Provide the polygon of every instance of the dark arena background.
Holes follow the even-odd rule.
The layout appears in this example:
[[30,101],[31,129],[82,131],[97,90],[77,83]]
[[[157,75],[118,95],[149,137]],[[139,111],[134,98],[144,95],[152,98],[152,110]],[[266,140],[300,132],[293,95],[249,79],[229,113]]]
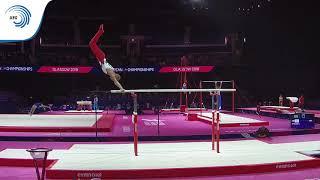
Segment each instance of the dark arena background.
[[[234,179],[320,179],[320,93],[320,81],[318,53],[319,40],[317,27],[318,17],[316,6],[310,2],[262,0],[134,0],[83,0],[79,1],[63,0],[53,0],[47,6],[38,33],[31,39],[24,42],[0,42],[0,179],[12,180],[55,179]],[[105,62],[101,61],[90,43],[97,32],[101,32],[102,25],[104,31],[96,45],[105,53]],[[121,91],[116,84],[117,73],[122,77],[117,81],[125,88]]]

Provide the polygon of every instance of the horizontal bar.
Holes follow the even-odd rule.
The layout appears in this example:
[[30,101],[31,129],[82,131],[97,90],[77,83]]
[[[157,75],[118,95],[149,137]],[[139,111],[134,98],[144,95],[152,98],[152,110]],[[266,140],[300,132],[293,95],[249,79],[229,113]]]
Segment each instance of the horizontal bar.
[[132,90],[123,90],[125,91],[117,90],[112,90],[109,92],[114,93],[167,93],[186,92],[184,93],[191,92],[233,92],[237,90],[235,89],[136,89]]

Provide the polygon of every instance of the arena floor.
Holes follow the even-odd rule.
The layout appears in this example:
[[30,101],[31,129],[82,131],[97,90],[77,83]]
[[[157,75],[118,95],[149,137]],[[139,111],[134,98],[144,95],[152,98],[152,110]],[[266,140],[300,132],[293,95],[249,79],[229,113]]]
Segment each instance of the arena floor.
[[[248,134],[256,131],[262,125],[258,123],[266,123],[271,132],[291,132],[300,131],[290,128],[290,120],[248,114],[225,112],[221,113],[221,136],[236,134],[246,134],[245,138],[222,140],[220,144],[220,153],[211,150],[211,143],[205,140],[191,141],[171,141],[178,137],[188,137],[205,135],[209,137],[211,133],[211,113],[207,112],[197,115],[204,117],[208,121],[189,121],[186,114],[174,113],[165,113],[157,115],[149,113],[138,116],[138,134],[140,138],[171,137],[169,142],[139,141],[138,148],[139,157],[134,155],[132,142],[116,142],[120,137],[129,140],[133,133],[132,119],[131,115],[127,115],[122,111],[104,111],[97,114],[98,125],[96,122],[96,114],[89,112],[73,112],[53,111],[31,116],[24,114],[6,114],[0,115],[0,132],[0,136],[21,138],[28,137],[87,137],[94,141],[96,136],[107,138],[113,142],[18,142],[3,142],[0,146],[0,172],[6,170],[10,172],[15,170],[19,173],[10,176],[6,174],[0,175],[0,178],[15,179],[22,177],[34,177],[33,163],[30,154],[25,150],[29,148],[46,147],[54,149],[49,155],[47,174],[47,179],[56,179],[63,178],[71,179],[75,177],[82,178],[88,176],[115,179],[120,178],[152,178],[187,179],[192,176],[196,179],[231,178],[251,178],[257,176],[262,179],[272,176],[271,172],[278,173],[280,177],[289,176],[291,170],[300,171],[306,174],[293,177],[316,177],[317,173],[309,173],[320,167],[320,160],[302,152],[317,152],[320,148],[320,134],[274,137],[259,139],[255,139]],[[20,131],[22,128],[50,128],[55,131],[42,131],[36,132]],[[110,131],[94,131],[95,126],[104,127],[109,123]],[[70,131],[73,128],[91,128],[92,131]],[[61,132],[62,127],[70,130]]]
[[[268,126],[269,124],[267,121],[259,120],[252,118],[245,117],[234,115],[222,113],[219,113],[219,117],[221,127],[227,127],[246,126]],[[203,112],[205,113],[198,113],[197,112],[198,116],[203,117],[202,120],[204,120],[208,122],[208,123],[212,123],[212,117],[213,117],[212,113],[208,112]]]
[[[31,117],[25,114],[0,115],[0,136],[11,137],[90,137],[95,137],[97,133],[99,137],[113,138],[114,139],[132,136],[133,128],[131,120],[131,115],[127,115],[122,111],[105,111],[98,114],[98,125],[95,124],[95,114],[82,112],[77,114],[73,113],[66,113],[63,111],[54,111],[36,115]],[[202,113],[206,116],[205,121],[188,121],[186,115],[177,113],[166,113],[158,115],[146,113],[138,116],[138,120],[139,136],[147,138],[149,137],[178,136],[186,137],[197,136],[207,136],[211,135],[211,128],[210,124],[211,117],[211,113]],[[266,126],[271,132],[281,134],[289,134],[302,132],[302,130],[292,128],[289,120],[271,117],[259,116],[255,114],[236,113],[224,112],[222,116],[221,134],[226,136],[234,134],[251,133],[255,132],[260,126]],[[320,127],[317,123],[315,129],[305,131],[312,131],[314,134]],[[254,124],[252,127],[250,123]]]
[[[268,179],[265,177],[275,177],[273,179],[280,179],[284,177],[294,177],[291,179],[308,178],[315,178],[320,176],[319,171],[315,171],[320,165],[320,160],[316,158],[305,155],[301,152],[320,150],[320,137],[318,133],[313,135],[303,135],[276,137],[264,139],[264,141],[256,140],[245,140],[221,141],[221,153],[217,153],[211,150],[211,142],[187,142],[187,141],[154,143],[154,142],[139,143],[139,156],[134,156],[132,143],[75,143],[67,142],[35,143],[21,142],[16,144],[12,142],[2,142],[1,147],[5,149],[0,152],[1,166],[7,169],[17,169],[17,176],[21,173],[27,171],[24,176],[31,175],[32,157],[24,150],[28,148],[40,146],[39,145],[55,149],[49,155],[49,159],[54,160],[47,170],[47,175],[48,179],[53,179],[64,178],[71,179],[72,177],[84,175],[83,173],[100,173],[102,177],[107,177],[111,175],[115,178],[128,178],[132,179],[150,176],[153,178],[162,177],[176,178],[180,176],[196,176],[195,179],[230,178],[260,177],[263,179]],[[19,167],[18,161],[23,162],[22,160],[29,160],[29,164],[25,164],[26,167]],[[6,177],[14,179],[15,175],[1,174],[0,179]],[[289,170],[297,170],[303,173],[295,177],[289,175],[297,173]],[[270,172],[280,175],[274,176]],[[9,161],[13,159],[16,161]]]

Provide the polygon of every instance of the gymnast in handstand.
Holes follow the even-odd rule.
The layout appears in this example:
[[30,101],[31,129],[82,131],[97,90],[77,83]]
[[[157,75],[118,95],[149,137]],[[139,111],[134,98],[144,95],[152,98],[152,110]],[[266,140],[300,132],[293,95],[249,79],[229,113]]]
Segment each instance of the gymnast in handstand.
[[103,24],[101,24],[98,31],[95,35],[91,40],[89,44],[91,50],[97,59],[101,67],[103,72],[108,75],[109,75],[110,78],[118,88],[122,91],[124,91],[124,89],[120,83],[119,84],[119,79],[120,81],[121,77],[119,74],[115,73],[114,68],[108,63],[104,52],[98,47],[97,42],[103,33],[104,33]]

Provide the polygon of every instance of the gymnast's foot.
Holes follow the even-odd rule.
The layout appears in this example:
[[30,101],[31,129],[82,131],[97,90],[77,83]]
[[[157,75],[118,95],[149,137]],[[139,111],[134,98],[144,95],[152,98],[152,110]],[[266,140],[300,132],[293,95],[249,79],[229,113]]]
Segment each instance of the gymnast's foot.
[[100,30],[103,34],[104,32],[104,27],[102,23],[99,27],[99,32]]
[[120,89],[121,93],[124,93],[125,91],[126,90],[122,88]]

